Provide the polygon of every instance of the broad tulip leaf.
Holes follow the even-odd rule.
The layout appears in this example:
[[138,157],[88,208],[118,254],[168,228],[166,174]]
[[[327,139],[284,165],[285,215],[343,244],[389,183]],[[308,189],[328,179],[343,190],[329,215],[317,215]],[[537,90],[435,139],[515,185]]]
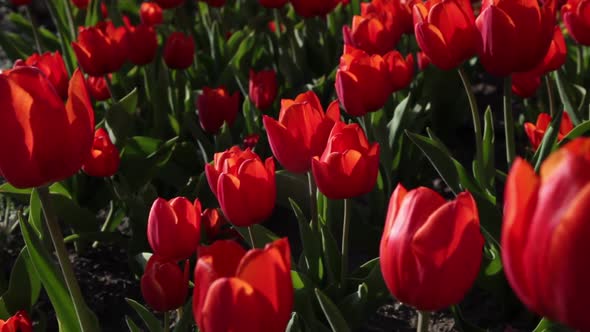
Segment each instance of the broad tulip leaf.
[[292,208],[290,201],[291,199],[301,205],[306,207],[309,206],[309,202],[308,183],[307,179],[304,175],[291,173],[285,170],[280,170],[275,172],[275,176],[277,191],[277,204],[286,208]]
[[125,316],[125,321],[128,327],[130,332],[141,332],[140,328],[136,325],[134,321],[128,316]]
[[563,112],[559,111],[554,117],[546,131],[543,137],[542,141],[533,158],[533,162],[535,166],[535,170],[538,171],[542,163],[548,155],[552,152],[554,147],[557,140]]
[[577,114],[576,109],[568,93],[567,89],[566,82],[560,69],[555,71],[554,70],[554,75],[559,94],[561,101],[564,106],[566,111],[568,114],[574,125],[579,125],[581,122]]
[[300,235],[302,243],[305,263],[304,266],[308,275],[310,275],[318,284],[323,279],[324,271],[323,263],[321,257],[322,252],[321,247],[321,240],[319,237],[319,233],[313,231],[310,227],[309,221],[305,216],[295,201],[289,198],[289,201],[298,221]]
[[327,320],[333,332],[349,332],[351,331],[347,324],[347,323],[342,314],[336,305],[332,301],[329,297],[325,295],[322,291],[316,288],[315,293],[316,297]]
[[303,320],[309,324],[313,321],[317,319],[315,315],[314,308],[314,300],[313,302],[314,295],[313,290],[315,286],[311,280],[305,275],[298,271],[292,270],[291,275],[293,283],[294,293],[294,310],[300,315]]
[[354,328],[358,328],[363,322],[365,317],[369,314],[367,309],[367,305],[369,300],[368,288],[366,284],[362,283],[358,287],[357,291],[347,296],[338,304],[338,308],[340,309],[348,324]]
[[[259,248],[263,248],[267,244],[273,242],[280,238],[277,235],[263,226],[258,224],[256,224],[252,226],[251,225],[253,233],[255,242],[254,247]],[[249,232],[247,227],[234,227],[246,241],[250,244],[250,239]]]
[[573,330],[559,323],[553,322],[546,318],[542,318],[542,319],[533,331],[534,332],[572,332]]
[[141,318],[146,326],[150,332],[159,332],[163,331],[162,326],[157,318],[146,308],[135,300],[129,298],[125,298],[126,302],[130,305]]
[[134,121],[134,115],[136,111],[138,100],[138,91],[136,87],[129,94],[122,98],[108,110],[105,116],[106,124],[106,128],[113,143],[119,147],[122,147],[126,139],[132,132],[132,128]]
[[560,146],[560,147],[569,141],[579,137],[585,134],[590,131],[590,120],[586,121],[585,121],[578,125],[574,128],[559,142],[558,146]]
[[322,250],[328,282],[332,284],[339,282],[341,267],[341,261],[342,257],[336,241],[332,234],[324,223],[320,223],[320,229],[322,244]]
[[302,327],[303,323],[302,325],[301,319],[298,314],[297,312],[293,312],[291,318],[288,323],[286,328],[286,332],[301,332],[305,331]]
[[[8,288],[0,298],[9,312],[13,313],[23,309],[30,312],[33,304],[36,302],[41,290],[41,282],[33,265],[29,256],[27,249],[23,248],[17,258],[12,268]],[[5,319],[8,317],[1,317]]]

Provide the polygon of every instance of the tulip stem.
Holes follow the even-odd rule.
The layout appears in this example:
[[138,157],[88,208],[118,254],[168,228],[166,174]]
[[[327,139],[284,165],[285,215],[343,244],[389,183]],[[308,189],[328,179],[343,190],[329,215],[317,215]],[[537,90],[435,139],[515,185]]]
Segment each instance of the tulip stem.
[[250,226],[248,227],[247,227],[250,239],[251,245],[251,246],[253,249],[256,248],[255,243],[255,239],[253,229],[254,226]]
[[417,324],[416,332],[427,332],[429,326],[431,313],[427,311],[420,311],[419,309],[418,313]]
[[577,58],[577,65],[576,70],[577,74],[576,76],[577,78],[581,78],[584,71],[584,64],[583,45],[579,44],[578,44],[576,48]]
[[311,226],[312,230],[319,230],[318,216],[317,207],[317,189],[313,177],[311,170],[307,174],[308,179],[309,191],[310,204],[311,222]]
[[545,83],[547,91],[549,108],[549,112],[551,117],[554,118],[555,114],[554,103],[554,94],[552,84],[552,82],[549,76],[550,75],[545,75],[544,78]]
[[71,35],[71,40],[73,41],[77,39],[76,31],[74,22],[69,1],[70,0],[63,0],[63,5]]
[[514,121],[512,111],[512,105],[511,76],[506,76],[504,80],[504,95],[503,99],[504,113],[505,138],[506,142],[506,153],[508,168],[511,166],[516,154],[515,150]]
[[112,82],[110,78],[107,73],[107,75],[104,75],[105,83],[106,81],[106,86],[108,90],[112,100],[113,104],[117,104],[117,100],[115,96],[113,87]]
[[165,311],[164,314],[164,323],[163,321],[164,326],[163,331],[165,332],[169,332],[170,330],[170,316],[169,311]]
[[56,251],[57,258],[67,287],[69,291],[82,332],[93,331],[95,330],[90,321],[86,310],[86,306],[71,263],[68,256],[63,237],[51,200],[48,187],[38,187],[37,190],[40,200],[48,231]]
[[280,22],[280,9],[276,8],[274,9],[273,10],[274,19],[275,29],[275,33],[278,39],[280,39],[282,34]]
[[42,49],[39,35],[37,22],[36,20],[31,13],[29,6],[25,6],[25,12],[31,24],[32,29],[32,33],[34,38],[36,49],[38,54],[42,55]]
[[475,170],[475,175],[479,183],[483,184],[487,182],[483,174],[484,161],[483,163],[483,137],[479,112],[477,102],[474,94],[472,88],[470,81],[465,71],[462,67],[458,67],[458,72],[464,86],[468,99],[472,116],[476,146],[476,156],[477,166]]
[[342,287],[345,288],[346,286],[346,278],[348,270],[348,260],[349,242],[348,244],[349,233],[351,214],[351,199],[347,197],[344,201],[344,215],[343,222],[342,243],[341,252],[342,256],[341,265],[341,277]]

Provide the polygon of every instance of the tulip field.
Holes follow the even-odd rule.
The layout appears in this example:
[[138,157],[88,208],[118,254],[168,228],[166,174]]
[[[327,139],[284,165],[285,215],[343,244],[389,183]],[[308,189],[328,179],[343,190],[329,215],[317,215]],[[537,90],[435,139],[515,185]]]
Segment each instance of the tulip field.
[[585,258],[590,249],[590,86],[590,0],[0,0],[0,332],[96,332],[100,331],[199,332],[317,332],[330,331],[545,332],[590,331],[590,262]]

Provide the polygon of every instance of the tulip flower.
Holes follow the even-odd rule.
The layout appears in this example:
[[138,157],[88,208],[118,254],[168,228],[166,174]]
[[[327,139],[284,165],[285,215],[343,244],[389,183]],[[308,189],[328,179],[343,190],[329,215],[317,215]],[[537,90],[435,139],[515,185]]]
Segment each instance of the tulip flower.
[[120,161],[119,151],[111,141],[107,132],[103,128],[99,128],[95,133],[94,140],[90,156],[85,162],[82,167],[82,169],[87,175],[98,177],[108,177],[114,175],[117,171],[119,167]]
[[161,8],[165,9],[169,9],[177,7],[183,4],[184,4],[185,0],[155,0],[155,1]]
[[317,96],[311,91],[299,95],[295,100],[285,99],[281,101],[282,106],[280,112],[278,121],[268,116],[263,116],[263,123],[267,131],[269,143],[274,155],[284,168],[295,173],[302,173],[310,170],[312,157],[321,155],[326,145],[333,124],[340,121],[340,112],[337,100],[331,103],[325,114]]
[[147,233],[148,241],[155,254],[165,259],[177,261],[188,258],[195,253],[201,238],[201,205],[199,200],[197,199],[192,203],[187,199],[183,197],[177,197],[169,201],[159,198],[154,201],[149,214],[147,229]]
[[33,332],[32,325],[31,321],[28,315],[25,311],[21,310],[11,317],[5,321],[0,318],[0,332]]
[[288,1],[289,0],[259,0],[260,5],[267,8],[280,8],[285,5]]
[[352,23],[352,28],[346,25],[342,29],[343,36],[345,44],[349,45],[362,50],[370,54],[378,54],[383,55],[394,49],[400,39],[403,32],[401,29],[393,29],[400,27],[397,25],[386,25],[375,15],[370,15],[364,16],[354,15]]
[[239,331],[244,332],[284,332],[290,318],[294,299],[294,294],[291,276],[291,256],[289,244],[286,237],[266,245],[265,249],[254,249],[247,252],[235,242],[226,240],[217,241],[208,247],[202,247],[199,251],[199,258],[195,268],[194,279],[195,287],[193,293],[193,314],[200,331],[209,332]]
[[155,2],[142,2],[139,12],[141,21],[144,24],[150,26],[155,26],[161,24],[163,21],[163,11],[161,7]]
[[10,0],[11,2],[14,6],[28,5],[33,1],[31,0]]
[[242,146],[243,144],[244,148],[247,148],[254,149],[257,144],[258,144],[260,137],[260,135],[255,133],[244,137]]
[[69,76],[62,57],[58,50],[54,53],[46,52],[41,55],[35,53],[29,57],[24,62],[20,61],[15,62],[15,67],[22,66],[22,65],[36,67],[46,76],[57,91],[59,95],[62,99],[66,99],[68,94]]
[[391,51],[384,56],[384,60],[389,72],[390,76],[390,87],[392,92],[398,91],[403,89],[409,86],[413,80],[414,72],[414,59],[412,54],[408,54],[405,58],[397,51]]
[[205,166],[206,175],[210,188],[215,195],[226,218],[234,225],[244,227],[263,222],[272,214],[276,198],[275,165],[271,156],[263,163],[258,155],[249,149],[241,150],[237,145],[225,151],[215,154],[213,165],[209,164]]
[[188,294],[189,270],[189,260],[184,261],[184,270],[181,270],[175,261],[168,261],[154,253],[149,259],[142,277],[140,283],[142,295],[144,299],[155,311],[164,312],[176,309],[184,305]]
[[588,235],[590,231],[588,220],[588,208],[590,204],[590,138],[579,138],[569,143],[549,156],[541,165],[540,175],[536,175],[532,166],[522,159],[516,159],[507,177],[504,195],[504,212],[501,241],[504,272],[512,288],[523,303],[534,312],[551,320],[563,323],[576,330],[583,331],[590,331],[590,317],[585,309],[590,290],[587,280],[590,276],[590,271],[584,261],[589,248]]
[[202,129],[211,134],[216,134],[225,121],[230,127],[235,120],[240,109],[240,97],[238,91],[230,95],[226,88],[222,86],[215,89],[204,87],[201,95],[198,96],[195,105],[198,111],[199,119]]
[[[540,113],[535,124],[529,122],[525,122],[524,126],[525,132],[531,143],[533,149],[537,150],[541,143],[546,131],[550,124],[552,120],[551,116],[546,113]],[[559,142],[574,128],[573,124],[567,113],[563,112],[559,130],[557,138]]]
[[95,100],[100,101],[108,100],[111,96],[109,89],[108,90],[106,79],[103,77],[99,77],[89,76],[86,80],[88,89],[90,94]]
[[186,35],[181,32],[174,32],[168,36],[165,44],[163,54],[164,60],[167,66],[172,69],[185,69],[189,67],[193,64],[193,59],[195,52],[195,46],[194,41],[190,35]]
[[590,45],[590,21],[587,16],[586,12],[588,4],[588,0],[568,0],[566,4],[562,6],[561,11],[564,23],[571,37],[578,43],[586,46]]
[[94,113],[82,73],[77,69],[70,80],[67,101],[64,102],[51,82],[40,70],[34,67],[20,66],[0,75],[0,174],[14,186],[19,188],[36,187],[65,179],[77,172],[89,155],[93,141],[94,125]]
[[491,74],[497,76],[506,76],[516,72],[525,72],[533,69],[544,57],[550,44],[553,35],[555,23],[555,0],[548,0],[540,7],[537,0],[492,0],[483,2],[481,12],[476,20],[476,25],[482,37],[482,48],[479,55],[484,68]]
[[536,73],[527,72],[525,73],[515,73],[511,75],[512,79],[512,84],[511,89],[514,94],[519,96],[522,98],[529,98],[533,96],[536,92],[541,84],[541,77]]
[[101,76],[118,71],[127,59],[128,52],[126,42],[126,31],[124,27],[115,28],[112,22],[104,22],[94,27],[80,28],[77,41],[71,43],[80,66],[87,75],[94,76]]
[[208,208],[203,211],[201,218],[201,226],[206,235],[206,240],[210,243],[220,239],[236,238],[240,238],[240,236],[230,225],[224,217],[218,211],[218,209]]
[[418,3],[413,8],[413,13],[416,39],[419,46],[435,66],[443,70],[449,70],[457,67],[463,62],[477,54],[481,47],[481,37],[475,25],[475,18],[470,2],[463,0],[443,0],[439,2],[426,4]]
[[361,3],[361,16],[365,17],[370,16],[374,16],[378,17],[388,30],[399,31],[406,34],[414,34],[414,27],[412,13],[412,7],[418,1],[414,0],[373,0],[370,2],[365,2]]
[[431,63],[431,62],[430,58],[423,52],[421,51],[417,53],[417,61],[418,67],[420,71],[424,71]]
[[158,41],[156,32],[153,27],[144,24],[140,24],[136,26],[131,25],[125,16],[124,20],[126,24],[127,34],[127,40],[129,49],[132,50],[128,55],[129,61],[137,66],[145,65],[152,62],[155,57],[158,50]]
[[103,19],[109,18],[108,17],[108,8],[105,3],[106,2],[101,1],[100,6],[101,15]]
[[260,110],[264,110],[270,107],[276,97],[278,89],[278,85],[275,71],[271,69],[269,70],[264,70],[257,72],[250,70],[249,75],[249,96],[256,107]]
[[377,179],[379,164],[379,143],[374,143],[370,145],[362,128],[356,123],[346,125],[342,122],[336,122],[329,136],[327,145],[321,156],[315,156],[312,160],[312,172],[319,191],[331,199],[342,199],[354,197],[369,193],[373,188]]
[[72,3],[79,9],[83,10],[87,9],[87,8],[89,4],[90,0],[72,0]]
[[461,301],[476,279],[481,264],[484,239],[479,229],[480,225],[477,207],[472,195],[467,192],[460,193],[454,201],[446,202],[436,191],[423,187],[408,191],[400,183],[391,197],[383,233],[380,244],[380,262],[382,274],[387,287],[396,299],[423,311],[440,310]]
[[307,18],[318,16],[325,16],[330,12],[339,4],[340,0],[325,0],[321,1],[313,0],[290,0],[291,3],[297,15]]

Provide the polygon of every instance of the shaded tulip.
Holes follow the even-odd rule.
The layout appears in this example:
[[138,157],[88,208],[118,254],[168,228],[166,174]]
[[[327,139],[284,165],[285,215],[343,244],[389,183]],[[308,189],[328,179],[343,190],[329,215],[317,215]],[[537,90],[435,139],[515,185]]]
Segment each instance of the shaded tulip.
[[72,0],[72,3],[79,9],[83,10],[87,9],[87,8],[89,4],[90,0]]
[[214,7],[221,7],[225,5],[226,0],[200,0],[206,2],[209,6]]
[[549,156],[541,165],[540,175],[536,175],[531,165],[521,158],[516,159],[507,177],[504,195],[504,212],[501,241],[502,251],[502,260],[505,274],[512,288],[520,299],[529,309],[553,321],[561,322],[576,330],[590,331],[590,317],[587,313],[585,304],[590,294],[590,285],[587,281],[590,276],[590,269],[582,263],[589,248],[588,235],[590,231],[588,220],[588,208],[590,204],[590,138],[579,138],[569,143]]
[[108,17],[108,8],[105,3],[106,2],[101,1],[100,6],[101,15],[103,19],[109,18]]
[[291,3],[297,15],[307,18],[318,16],[325,16],[330,12],[339,4],[340,0],[325,0],[321,1],[313,0],[290,0]]
[[[537,150],[541,143],[546,131],[551,123],[552,119],[550,115],[546,113],[540,113],[535,124],[529,122],[525,122],[524,125],[525,132],[531,143],[533,149]],[[569,116],[566,112],[563,112],[559,130],[557,138],[560,142],[574,127],[574,126]]]
[[269,70],[264,70],[257,72],[250,70],[249,75],[249,96],[256,107],[260,110],[265,110],[271,106],[276,97],[278,89],[278,85],[275,71],[271,69]]
[[417,53],[417,62],[419,70],[421,71],[425,70],[431,63],[431,61],[430,59],[424,52],[421,51]]
[[161,7],[155,2],[142,2],[139,11],[140,18],[142,23],[149,26],[155,26],[161,24],[163,21],[163,11]]
[[342,31],[345,44],[349,45],[362,50],[370,54],[378,54],[382,55],[394,49],[400,39],[403,32],[401,29],[387,29],[390,27],[397,27],[397,25],[386,26],[376,15],[370,15],[364,16],[354,15],[352,23],[352,28],[346,25],[343,26]]
[[561,11],[564,23],[571,37],[578,43],[584,45],[590,45],[590,20],[588,17],[588,7],[589,3],[588,0],[568,0],[566,4],[562,6]]
[[481,50],[481,37],[475,25],[475,18],[470,2],[462,0],[443,0],[438,2],[425,4],[417,3],[413,8],[413,13],[416,39],[419,46],[435,66],[443,70],[449,70],[455,68],[468,59],[476,55]]
[[312,172],[319,191],[331,199],[342,199],[354,197],[369,193],[373,188],[377,179],[379,164],[379,143],[374,143],[370,145],[362,128],[356,123],[346,125],[342,122],[336,122],[331,132],[325,149],[322,155],[313,157],[312,162]]
[[209,332],[239,331],[244,332],[257,332],[261,331],[276,332],[284,332],[290,318],[294,299],[294,295],[290,268],[291,264],[291,256],[289,244],[285,237],[266,245],[264,249],[254,249],[247,252],[235,242],[224,240],[217,241],[208,247],[202,247],[199,251],[199,258],[195,267],[193,299],[193,314],[200,331]]
[[[269,30],[273,33],[277,32],[276,31],[276,25],[274,20],[272,20],[267,23],[267,25]],[[281,23],[280,25],[281,29],[281,32],[285,32],[286,31],[286,27],[285,25]]]
[[24,62],[18,61],[15,63],[15,67],[22,65],[30,66],[38,68],[47,77],[62,99],[66,99],[68,92],[69,76],[62,57],[58,50],[54,53],[46,52],[41,55],[35,53],[29,57]]
[[271,156],[263,163],[258,155],[249,149],[241,150],[237,145],[225,151],[214,154],[214,163],[205,165],[206,176],[211,189],[218,199],[221,208],[226,218],[234,225],[244,227],[263,222],[272,214],[276,199],[275,166]]
[[81,168],[87,175],[98,177],[108,177],[114,175],[117,171],[119,167],[120,161],[119,151],[111,141],[107,132],[103,128],[99,128],[95,133],[94,140],[90,155]]
[[9,318],[5,321],[0,318],[0,332],[33,332],[31,320],[25,310],[20,310],[14,315]]
[[379,18],[386,28],[386,29],[407,34],[414,34],[414,27],[412,13],[412,6],[419,1],[415,0],[373,0],[370,2],[365,2],[361,3],[361,16],[365,16],[373,15]]
[[325,114],[318,98],[314,92],[309,91],[300,95],[294,100],[285,99],[281,101],[281,108],[278,121],[268,116],[263,116],[263,123],[268,135],[269,144],[274,155],[284,168],[295,173],[302,173],[310,170],[312,157],[322,154],[334,123],[340,121],[340,112],[337,100],[331,103]]
[[91,76],[101,76],[118,71],[123,65],[127,59],[126,31],[124,27],[115,28],[112,22],[104,22],[94,27],[81,27],[76,42],[72,42],[72,46],[79,64],[85,73]]
[[201,228],[206,235],[206,238],[209,243],[222,239],[237,238],[241,237],[231,226],[223,216],[223,215],[218,212],[218,209],[208,208],[203,211],[201,221]]
[[188,295],[189,277],[189,260],[184,261],[184,270],[181,270],[177,263],[173,261],[169,261],[155,254],[153,254],[146,265],[144,273],[140,281],[142,295],[146,303],[156,311],[160,312],[164,312],[176,309],[184,304]]
[[15,68],[6,73],[0,75],[0,174],[14,186],[19,188],[36,187],[65,179],[77,172],[88,156],[92,145],[94,129],[94,113],[83,76],[79,69],[75,71],[69,84],[68,97],[65,103],[49,79],[37,68],[24,66]]
[[260,5],[267,8],[279,8],[285,5],[288,1],[289,0],[259,0]]
[[258,144],[260,137],[260,135],[255,133],[244,137],[243,142],[243,147],[246,148],[254,149],[257,144]]
[[129,61],[134,64],[139,66],[151,63],[155,57],[158,50],[158,43],[157,34],[153,27],[143,24],[135,26],[130,25],[128,20],[125,20],[127,32],[127,41],[129,49],[132,50],[128,55]]
[[524,73],[515,73],[511,75],[512,79],[512,84],[511,89],[514,94],[522,98],[529,98],[534,95],[541,84],[541,78],[538,73],[532,72],[528,72]]
[[415,67],[414,59],[412,54],[408,54],[405,58],[399,52],[394,50],[384,55],[384,60],[388,69],[391,86],[390,87],[392,92],[394,92],[405,88],[409,86],[413,79]]
[[177,7],[183,4],[184,4],[185,0],[155,0],[155,1],[161,8],[165,9],[169,9]]
[[230,95],[226,88],[222,86],[214,89],[208,87],[204,87],[201,95],[197,96],[196,105],[198,112],[199,119],[202,129],[211,134],[216,134],[225,121],[230,127],[235,120],[240,109],[240,97],[238,91]]
[[165,43],[163,54],[164,60],[168,67],[172,69],[185,69],[189,67],[193,64],[193,59],[195,52],[195,45],[192,37],[181,32],[174,32],[169,35]]
[[477,207],[472,195],[467,192],[460,193],[455,200],[447,202],[436,191],[423,187],[408,191],[400,183],[391,197],[380,245],[380,264],[383,277],[388,288],[397,300],[423,311],[441,310],[461,301],[476,279],[481,264],[484,239],[479,229],[480,225]]
[[10,2],[15,6],[28,5],[33,1],[31,0],[10,0]]
[[159,198],[154,201],[149,214],[147,229],[147,235],[148,241],[155,254],[169,260],[179,261],[188,258],[195,253],[201,238],[201,205],[199,200],[197,199],[192,203],[184,197],[176,197],[169,201]]
[[111,97],[110,92],[108,88],[107,83],[105,78],[101,76],[99,77],[89,76],[86,80],[88,89],[91,95],[95,100],[99,101],[103,101],[108,99]]
[[482,5],[481,12],[476,20],[476,25],[482,37],[482,47],[479,57],[486,71],[493,75],[500,76],[506,76],[515,72],[525,72],[533,69],[544,57],[552,39],[555,25],[555,0],[547,0],[541,8],[536,0],[486,0]]

